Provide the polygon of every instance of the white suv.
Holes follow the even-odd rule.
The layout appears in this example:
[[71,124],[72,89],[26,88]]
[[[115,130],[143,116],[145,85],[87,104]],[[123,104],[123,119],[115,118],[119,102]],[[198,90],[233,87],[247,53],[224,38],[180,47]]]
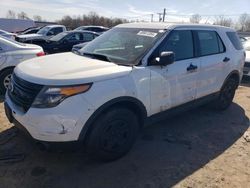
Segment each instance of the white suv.
[[47,142],[63,142],[80,141],[85,144],[87,150],[93,157],[104,160],[113,160],[119,158],[129,151],[135,141],[137,133],[144,123],[146,119],[160,113],[164,115],[170,111],[188,106],[199,105],[211,101],[217,109],[224,110],[230,105],[243,74],[244,58],[244,51],[237,35],[234,30],[229,28],[209,25],[187,25],[159,23],[136,23],[120,25],[108,31],[88,44],[80,50],[81,56],[73,53],[63,53],[26,61],[15,68],[10,86],[6,95],[5,106],[6,114],[11,122],[27,130],[34,139]]

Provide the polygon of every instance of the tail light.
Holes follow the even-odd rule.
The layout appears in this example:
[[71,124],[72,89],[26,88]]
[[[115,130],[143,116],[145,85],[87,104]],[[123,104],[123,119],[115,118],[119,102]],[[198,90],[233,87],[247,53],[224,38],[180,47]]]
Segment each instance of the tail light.
[[37,57],[44,56],[46,54],[44,52],[40,52],[36,54]]

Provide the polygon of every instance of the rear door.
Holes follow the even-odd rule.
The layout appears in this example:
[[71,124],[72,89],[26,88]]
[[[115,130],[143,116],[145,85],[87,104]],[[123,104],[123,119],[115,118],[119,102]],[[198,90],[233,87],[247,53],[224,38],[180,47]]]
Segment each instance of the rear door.
[[82,33],[81,33],[75,32],[77,33],[73,33],[66,37],[63,42],[62,45],[62,51],[65,52],[71,51],[73,46],[82,42],[83,41],[83,37]]
[[200,69],[201,75],[197,83],[197,97],[199,98],[216,92],[221,89],[220,88],[225,78],[225,75],[223,74],[227,68],[230,64],[231,59],[230,57],[231,55],[226,52],[226,48],[221,39],[221,38],[216,30],[196,30],[195,33],[195,37],[197,42],[198,48],[198,56],[200,57],[201,63],[201,67]]

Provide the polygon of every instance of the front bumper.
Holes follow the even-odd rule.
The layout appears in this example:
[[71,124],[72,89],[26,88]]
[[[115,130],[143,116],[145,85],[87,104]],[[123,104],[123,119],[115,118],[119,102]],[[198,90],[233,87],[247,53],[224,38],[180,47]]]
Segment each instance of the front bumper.
[[[33,138],[40,141],[53,142],[63,142],[78,141],[79,137],[81,131],[86,122],[94,111],[93,107],[80,95],[78,95],[65,99],[62,103],[57,106],[53,108],[46,108],[42,109],[36,108],[31,108],[25,113],[17,106],[11,101],[6,93],[5,106],[5,111],[11,123],[12,120],[14,124],[21,124],[24,128],[31,136]],[[9,112],[6,111],[9,107]]]

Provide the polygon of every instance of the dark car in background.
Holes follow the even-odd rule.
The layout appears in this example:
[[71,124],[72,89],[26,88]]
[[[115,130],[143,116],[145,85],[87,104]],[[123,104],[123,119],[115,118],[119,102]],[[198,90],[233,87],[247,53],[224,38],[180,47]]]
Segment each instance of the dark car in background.
[[74,30],[79,30],[92,31],[97,33],[101,33],[105,32],[109,30],[109,28],[101,26],[81,26],[77,28]]
[[19,32],[20,35],[29,34],[33,34],[38,32],[42,27],[35,27],[27,29],[20,33]]
[[73,46],[81,43],[88,42],[99,36],[99,34],[94,32],[88,31],[68,31],[61,33],[47,40],[42,43],[38,43],[43,49],[46,54],[50,54],[63,52],[67,52],[71,51]]

